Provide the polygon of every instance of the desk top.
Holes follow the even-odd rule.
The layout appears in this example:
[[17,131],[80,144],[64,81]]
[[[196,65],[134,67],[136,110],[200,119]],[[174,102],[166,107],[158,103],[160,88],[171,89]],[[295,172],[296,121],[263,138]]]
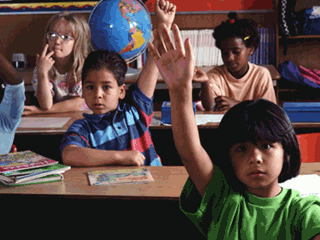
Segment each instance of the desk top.
[[11,187],[6,187],[0,186],[0,194],[12,194],[35,195],[58,196],[76,198],[91,198],[120,199],[143,200],[178,200],[183,187],[186,181],[188,176],[187,172],[183,166],[174,166],[164,167],[145,167],[149,170],[155,181],[150,183],[134,184],[126,184],[114,186],[90,186],[87,174],[88,171],[110,169],[115,167],[78,168],[74,167],[64,173],[64,181],[31,185]]
[[[151,183],[139,184],[128,184],[112,186],[90,186],[87,175],[87,171],[108,169],[116,167],[106,167],[78,168],[74,167],[64,173],[64,181],[31,185],[12,187],[0,187],[0,194],[9,194],[13,195],[17,194],[28,195],[53,196],[68,198],[68,197],[73,198],[122,199],[139,200],[171,200],[178,201],[184,185],[188,177],[188,174],[184,166],[166,166],[161,167],[145,167],[149,170],[155,181]],[[301,174],[316,174],[320,175],[320,162],[315,163],[302,163],[301,170]]]
[[[24,128],[18,127],[15,134],[22,135],[44,135],[42,134],[49,135],[60,135],[65,133],[66,131],[75,120],[83,118],[83,112],[77,112],[62,113],[52,114],[46,114],[26,116],[22,118],[35,118],[44,119],[49,118],[70,117],[70,119],[64,126],[60,127],[55,127],[51,128],[46,127],[32,128]],[[171,129],[171,126],[164,125],[160,125],[159,122],[161,119],[161,111],[154,111],[154,122],[150,126],[150,130],[157,129]],[[320,128],[320,122],[294,122],[293,125],[295,129],[302,129],[307,128],[311,129]],[[219,123],[209,122],[203,125],[198,125],[198,129],[216,129],[219,125]],[[215,114],[214,112],[204,112],[200,111],[196,114]],[[218,115],[222,113],[217,113]],[[42,122],[45,123],[45,121]]]

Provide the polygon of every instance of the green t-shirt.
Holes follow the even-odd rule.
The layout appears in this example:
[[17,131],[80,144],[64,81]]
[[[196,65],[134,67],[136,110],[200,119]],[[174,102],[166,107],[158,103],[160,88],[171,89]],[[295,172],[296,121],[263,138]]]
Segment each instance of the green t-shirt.
[[279,239],[283,240],[292,239],[308,240],[320,233],[320,200],[317,196],[301,197],[298,191],[283,188],[280,194],[272,198],[261,198],[248,193],[243,194],[233,191],[227,182],[223,174],[219,168],[215,165],[214,170],[214,174],[206,190],[205,194],[202,199],[190,178],[187,181],[182,191],[180,199],[180,208],[186,215],[208,239],[220,239],[218,240],[237,239],[247,240]]

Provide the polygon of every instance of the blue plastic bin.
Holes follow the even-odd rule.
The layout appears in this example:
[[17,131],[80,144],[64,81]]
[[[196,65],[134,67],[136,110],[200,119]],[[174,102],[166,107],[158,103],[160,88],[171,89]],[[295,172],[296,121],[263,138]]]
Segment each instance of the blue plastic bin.
[[[162,123],[167,124],[171,124],[171,102],[169,101],[164,101],[161,108],[161,119]],[[196,112],[196,104],[197,103],[193,102],[194,115]]]
[[283,108],[292,122],[320,122],[320,102],[284,102],[283,107]]

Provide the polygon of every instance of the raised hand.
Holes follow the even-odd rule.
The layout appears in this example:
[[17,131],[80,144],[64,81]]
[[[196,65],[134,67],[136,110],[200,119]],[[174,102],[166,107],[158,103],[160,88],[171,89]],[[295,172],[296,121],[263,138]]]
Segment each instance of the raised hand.
[[192,85],[192,80],[194,73],[194,66],[195,62],[192,47],[189,39],[186,39],[185,43],[183,44],[178,26],[175,23],[173,26],[173,32],[175,47],[172,41],[169,34],[169,29],[166,28],[164,24],[160,27],[159,31],[155,31],[155,44],[149,43],[149,49],[154,61],[155,61],[160,72],[169,89],[173,89],[179,87]]
[[41,56],[37,54],[36,63],[38,70],[39,73],[42,74],[47,74],[51,68],[54,64],[55,62],[53,58],[54,51],[47,53],[49,45],[47,44],[46,44],[41,54]]
[[167,27],[171,28],[172,23],[173,23],[176,11],[176,6],[168,1],[164,0],[156,0],[155,7],[155,12],[158,17],[159,21],[159,25],[161,25],[163,22]]

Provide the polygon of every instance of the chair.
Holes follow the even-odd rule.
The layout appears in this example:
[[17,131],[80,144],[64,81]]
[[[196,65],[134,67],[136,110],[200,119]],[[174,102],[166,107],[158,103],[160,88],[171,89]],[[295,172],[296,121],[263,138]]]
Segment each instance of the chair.
[[13,143],[10,151],[12,153],[17,152],[17,148]]
[[297,134],[297,138],[300,146],[301,156],[301,162],[320,162],[320,133],[308,133],[304,134]]

